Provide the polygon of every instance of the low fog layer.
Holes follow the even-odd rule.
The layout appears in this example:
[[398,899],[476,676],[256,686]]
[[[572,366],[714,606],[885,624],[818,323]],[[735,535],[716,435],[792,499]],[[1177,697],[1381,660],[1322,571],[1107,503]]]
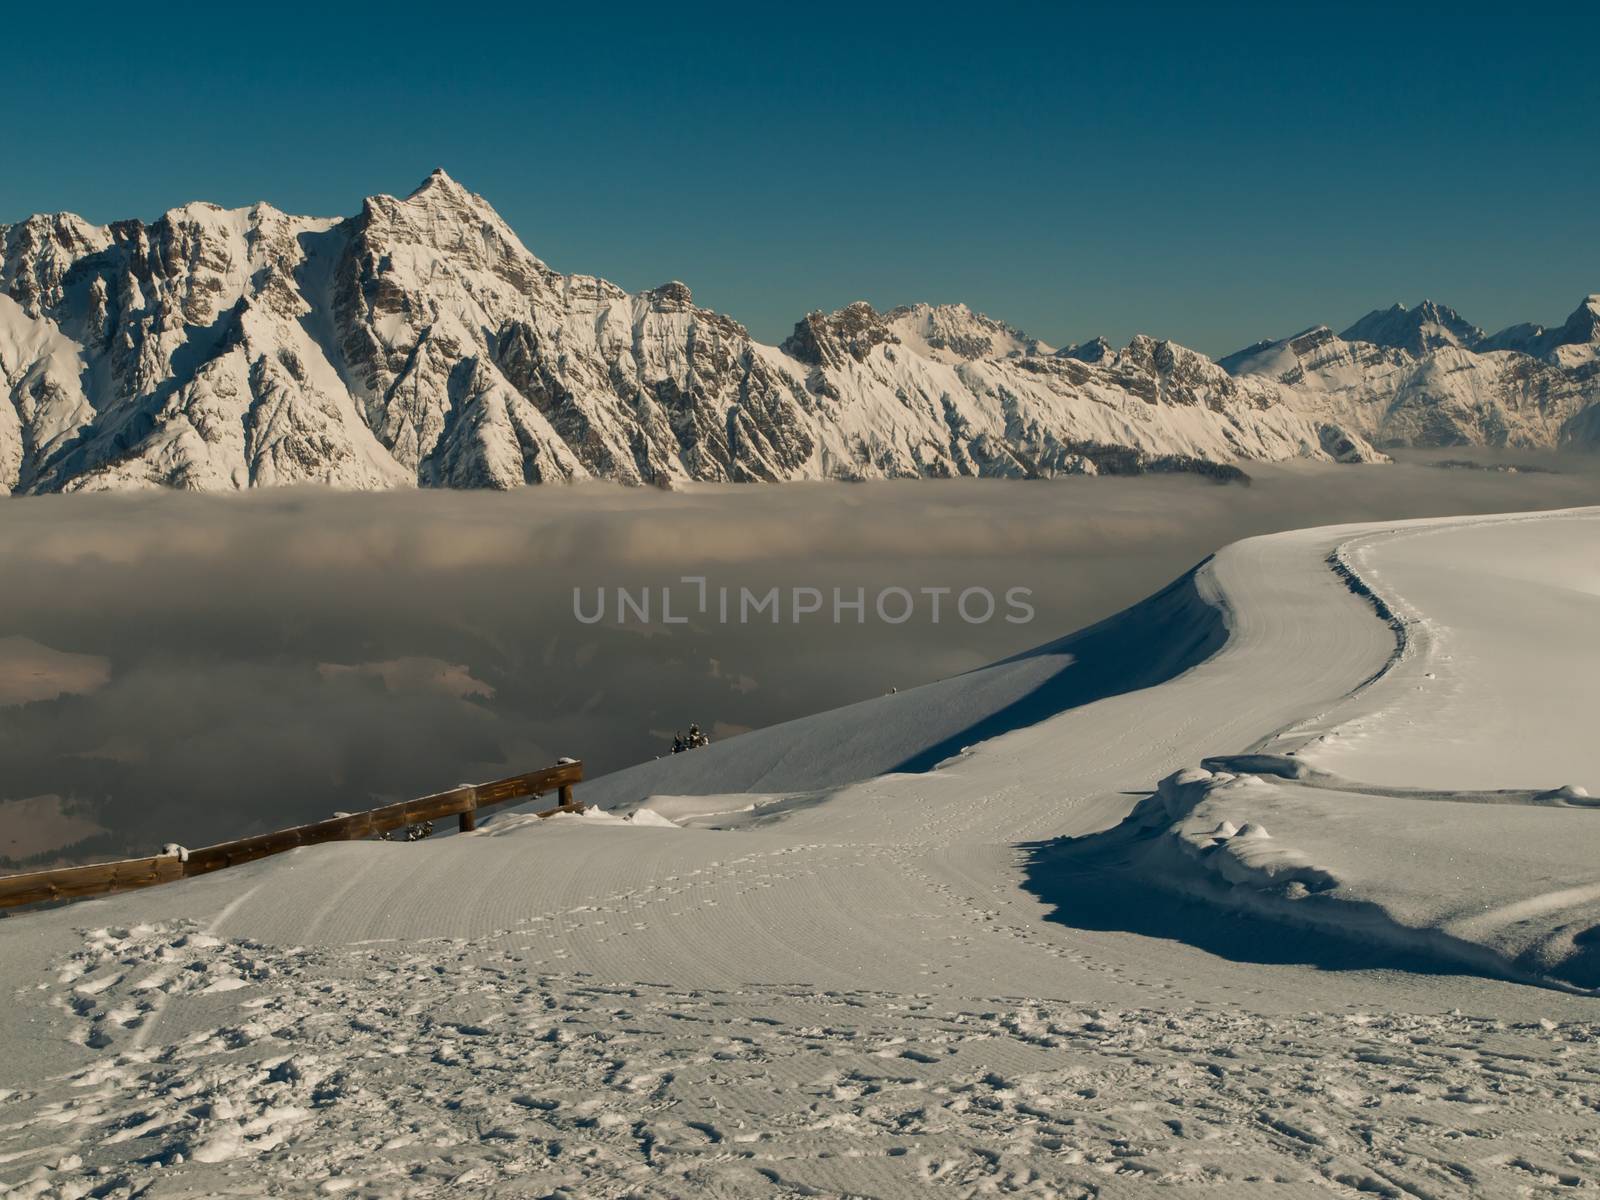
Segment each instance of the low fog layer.
[[[224,498],[174,494],[0,501],[0,854],[12,865],[147,851],[169,840],[196,845],[546,765],[562,754],[584,758],[592,776],[666,751],[674,732],[696,721],[716,738],[969,669],[1088,624],[1150,593],[1225,542],[1256,533],[1327,522],[1572,506],[1600,501],[1594,463],[1560,463],[1561,474],[1451,469],[1415,462],[1384,468],[1254,467],[1254,486],[1221,486],[1189,478],[699,488],[675,494],[592,485],[513,492],[356,495],[294,490]],[[903,625],[878,620],[871,599],[885,588],[988,588],[1000,605],[988,624],[966,624],[946,607],[936,625],[925,600]],[[650,623],[616,621],[615,588],[669,587],[682,624]],[[784,588],[783,623],[737,623],[739,588],[761,593]],[[688,574],[733,593],[733,624],[694,612]],[[831,621],[832,589],[869,598],[865,623]],[[823,592],[824,612],[791,621],[792,588]],[[1032,623],[1007,623],[1004,593],[1031,589]],[[584,625],[573,615],[574,588],[591,614],[599,587],[607,590],[606,620]]]

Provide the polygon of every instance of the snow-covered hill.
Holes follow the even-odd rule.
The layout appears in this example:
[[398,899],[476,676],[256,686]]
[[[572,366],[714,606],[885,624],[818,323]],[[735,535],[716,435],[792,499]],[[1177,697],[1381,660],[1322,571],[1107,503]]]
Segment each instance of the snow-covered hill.
[[1399,305],[1367,314],[1340,335],[1321,325],[1286,339],[1259,343],[1220,361],[1235,377],[1271,380],[1286,389],[1294,406],[1313,418],[1341,422],[1379,445],[1449,446],[1478,444],[1530,448],[1570,447],[1589,450],[1600,446],[1600,295],[1592,295],[1556,330],[1523,323],[1489,336],[1448,308],[1426,300],[1411,310]]
[[1145,602],[1027,656],[644,764],[579,786],[588,812],[549,819],[502,809],[469,834],[317,845],[198,878],[0,920],[6,1003],[0,1005],[0,1188],[7,1197],[383,1196],[922,1197],[1525,1197],[1595,1194],[1600,900],[1592,715],[1600,698],[1593,554],[1600,509],[1302,529],[1233,543]]
[[1145,337],[1097,362],[1062,354],[964,306],[915,306],[880,315],[865,303],[805,317],[781,349],[756,343],[734,319],[694,305],[688,286],[675,282],[635,295],[596,277],[558,274],[528,251],[487,202],[436,171],[408,198],[372,197],[346,221],[291,217],[265,204],[235,211],[191,203],[153,221],[96,226],[65,213],[0,228],[0,366],[7,402],[0,405],[0,491],[43,492],[161,485],[207,490],[314,481],[361,489],[408,485],[498,488],[595,476],[630,483],[990,475],[1198,468],[1247,459],[1382,457],[1339,423],[1294,412],[1281,388],[1262,379],[1234,380],[1203,356]]

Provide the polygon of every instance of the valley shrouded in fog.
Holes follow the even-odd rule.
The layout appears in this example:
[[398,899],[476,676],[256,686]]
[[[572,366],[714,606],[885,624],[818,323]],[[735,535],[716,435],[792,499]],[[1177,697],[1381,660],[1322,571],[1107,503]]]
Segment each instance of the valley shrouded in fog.
[[[709,487],[673,494],[590,485],[493,495],[437,492],[360,496],[299,489],[225,498],[167,494],[9,501],[0,530],[0,659],[8,682],[0,700],[0,800],[12,863],[52,863],[220,840],[580,757],[593,777],[666,752],[673,734],[698,721],[715,739],[959,673],[1031,648],[1143,598],[1228,541],[1254,533],[1333,521],[1568,506],[1593,500],[1597,481],[1585,459],[1566,459],[1559,474],[1440,469],[1416,464],[1366,468],[1254,466],[1250,488],[1178,478],[793,486],[779,489]],[[682,576],[706,576],[710,588],[818,588],[828,601],[815,617],[674,623],[606,620],[586,625],[574,617],[573,589],[592,612],[597,589],[673,587],[675,606],[695,595]],[[921,609],[902,625],[876,620],[869,599],[884,587],[985,587],[1001,601],[995,619],[976,625]],[[832,588],[869,596],[867,620],[831,621]],[[1003,592],[1030,588],[1031,623],[1006,623]]]
[[[498,1196],[1560,1196],[1600,1183],[1595,1114],[1597,507],[1459,515],[1587,492],[1589,479],[1381,468],[1421,490],[1361,502],[1376,507],[1444,505],[1457,515],[1294,528],[1230,542],[1108,620],[1041,630],[1033,652],[632,766],[576,785],[581,809],[539,817],[546,799],[414,845],[368,839],[305,846],[240,867],[0,920],[10,1003],[0,1007],[0,1184],[29,1198],[346,1194],[366,1200]],[[967,526],[915,484],[915,521],[892,492],[861,487],[719,525],[715,492],[676,497],[669,522],[652,524],[631,495],[587,532],[614,532],[609,558],[569,543],[589,575],[676,569],[685,545],[726,534],[726,552],[691,560],[714,579],[753,556],[735,528],[766,538],[766,559],[846,581],[994,580],[1051,551],[1084,571],[1143,526],[1150,568],[1176,541],[1160,541],[1161,511],[1195,529],[1308,519],[1293,499],[1317,493],[1315,479],[1246,492],[1049,487],[961,493]],[[493,520],[480,502],[450,520],[352,529],[350,516],[285,494],[301,536],[283,540],[273,510],[235,509],[220,540],[196,515],[165,521],[138,505],[114,510],[137,527],[185,543],[162,594],[206,591],[195,565],[247,547],[277,566],[234,583],[294,606],[320,562],[316,587],[342,593],[348,615],[402,596],[474,634],[511,670],[468,655],[317,661],[316,613],[267,621],[258,607],[256,654],[340,685],[359,683],[383,747],[426,746],[439,712],[396,720],[421,694],[488,701],[516,674],[540,683],[563,673],[546,641],[485,633],[484,612],[461,595],[505,591],[500,544],[541,531],[524,506]],[[93,697],[116,690],[120,663],[32,642],[13,679]],[[735,695],[781,690],[831,664],[820,627],[773,665],[716,645]],[[217,691],[155,706],[175,745],[228,746]],[[29,540],[47,577],[51,553],[128,559],[130,525]],[[278,703],[257,724],[283,723],[305,693],[273,684],[258,662],[214,666],[218,678]],[[377,592],[349,588],[355,571],[406,548],[436,573],[430,588],[382,571]],[[188,800],[225,808],[262,772],[236,754]],[[279,735],[351,746],[327,705]],[[213,636],[191,603],[163,619]],[[669,674],[671,632],[642,640]],[[147,632],[161,626],[149,599],[127,606]],[[572,561],[549,552],[542,571],[562,582]]]

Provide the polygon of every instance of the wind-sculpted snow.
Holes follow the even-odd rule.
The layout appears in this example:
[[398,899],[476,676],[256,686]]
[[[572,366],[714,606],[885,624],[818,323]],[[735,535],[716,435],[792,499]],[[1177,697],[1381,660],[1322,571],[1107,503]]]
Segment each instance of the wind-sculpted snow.
[[[1248,539],[1225,547],[1165,595],[1056,646],[1044,712],[988,730],[929,769],[836,779],[837,761],[900,750],[943,708],[961,731],[964,685],[997,717],[1032,683],[1015,663],[882,698],[858,738],[810,739],[821,718],[715,744],[579,792],[611,813],[541,821],[513,810],[466,835],[315,847],[190,881],[0,922],[11,1004],[0,1006],[1,1182],[26,1196],[348,1191],[356,1195],[626,1195],[1139,1196],[1170,1188],[1228,1193],[1513,1197],[1600,1186],[1593,1143],[1597,875],[1588,796],[1551,747],[1586,746],[1592,706],[1515,691],[1551,728],[1544,738],[1498,744],[1500,778],[1467,788],[1447,776],[1460,746],[1494,737],[1503,713],[1479,688],[1520,678],[1486,664],[1526,637],[1561,648],[1579,678],[1592,679],[1593,592],[1579,567],[1600,511],[1330,527]],[[1526,585],[1533,623],[1438,605],[1488,548]],[[1428,707],[1454,714],[1457,741],[1413,740],[1412,765],[1438,788],[1395,780],[1383,754]],[[1097,688],[1094,673],[1119,650],[1149,674],[1136,691]],[[1349,737],[1378,778],[1329,768],[1317,755]],[[1400,575],[1387,547],[1430,544],[1419,573]]]
[[1373,461],[1381,456],[1338,422],[1301,416],[1273,384],[1235,381],[1204,357],[1144,338],[1105,365],[1052,355],[1046,346],[963,306],[915,306],[880,315],[865,303],[805,317],[781,349],[755,343],[738,321],[695,305],[688,287],[676,281],[636,295],[594,277],[559,274],[531,254],[486,202],[437,171],[408,198],[370,197],[357,216],[341,221],[288,216],[265,204],[233,211],[192,203],[153,221],[94,226],[67,213],[0,228],[0,378],[0,488],[21,493],[166,485],[207,491],[312,481],[365,490],[409,485],[500,488],[595,477],[631,483],[856,479],[1223,469],[1236,460]]
[[1328,710],[1288,725],[1249,753],[1215,755],[1168,777],[1112,831],[1086,839],[1068,839],[1042,850],[1034,866],[1042,880],[1089,871],[1348,939],[1364,939],[1474,970],[1600,992],[1600,872],[1592,855],[1600,820],[1600,759],[1572,716],[1600,704],[1593,640],[1573,635],[1600,617],[1600,579],[1591,563],[1597,513],[1579,512],[1418,524],[1345,539],[1328,561],[1351,590],[1371,603],[1396,640],[1383,666]]
[[1250,762],[1251,756],[1223,756],[1172,775],[1112,833],[1050,848],[1034,864],[1041,877],[1071,873],[1115,875],[1226,911],[1309,928],[1334,941],[1367,941],[1423,963],[1432,962],[1527,981],[1565,984],[1600,992],[1600,877],[1592,857],[1600,805],[1582,786],[1478,793],[1382,788],[1292,769],[1303,764]]

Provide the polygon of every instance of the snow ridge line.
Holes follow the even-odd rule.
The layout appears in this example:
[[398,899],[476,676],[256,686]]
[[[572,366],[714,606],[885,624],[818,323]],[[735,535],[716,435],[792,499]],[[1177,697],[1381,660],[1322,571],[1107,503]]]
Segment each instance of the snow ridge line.
[[1401,526],[1366,532],[1337,544],[1323,557],[1323,563],[1353,595],[1364,601],[1390,630],[1395,644],[1388,656],[1370,675],[1314,713],[1294,719],[1252,744],[1245,753],[1263,753],[1274,747],[1282,747],[1292,739],[1305,736],[1308,730],[1321,729],[1331,714],[1375,685],[1414,652],[1420,628],[1416,617],[1403,615],[1398,610],[1401,601],[1386,599],[1372,582],[1361,574],[1352,557],[1354,551],[1371,541],[1401,533]]
[[1357,527],[1324,556],[1324,565],[1389,628],[1396,644],[1384,662],[1360,683],[1316,713],[1292,721],[1251,745],[1247,753],[1265,752],[1298,743],[1337,724],[1336,715],[1394,671],[1402,663],[1420,656],[1426,660],[1438,652],[1438,631],[1423,613],[1419,612],[1393,591],[1386,594],[1381,580],[1358,565],[1361,553],[1379,540],[1425,536],[1445,530],[1512,522],[1518,523],[1595,516],[1600,506],[1581,506],[1572,508],[1475,516],[1421,518],[1397,521],[1387,525]]
[[1327,555],[1325,562],[1352,593],[1366,600],[1380,619],[1391,629],[1396,641],[1395,649],[1383,665],[1342,699],[1342,703],[1361,695],[1406,659],[1418,653],[1427,654],[1432,648],[1429,625],[1424,614],[1419,613],[1397,595],[1384,596],[1370,578],[1361,574],[1353,557],[1374,542],[1384,539],[1422,536],[1449,528],[1473,527],[1504,523],[1522,523],[1561,519],[1594,514],[1596,508],[1582,507],[1522,513],[1497,514],[1464,518],[1426,518],[1379,530],[1370,531],[1340,543]]
[[1412,648],[1412,637],[1410,631],[1413,620],[1401,616],[1389,602],[1360,573],[1352,561],[1349,552],[1351,548],[1365,543],[1369,539],[1363,538],[1337,544],[1324,561],[1350,592],[1366,600],[1379,618],[1390,628],[1395,640],[1395,648],[1381,666],[1343,698],[1347,700],[1361,694],[1386,675],[1408,655]]

